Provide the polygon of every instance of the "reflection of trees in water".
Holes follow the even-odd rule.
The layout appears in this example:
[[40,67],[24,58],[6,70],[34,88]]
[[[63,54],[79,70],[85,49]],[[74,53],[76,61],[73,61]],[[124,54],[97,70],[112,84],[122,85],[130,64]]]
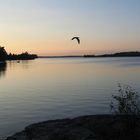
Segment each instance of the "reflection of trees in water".
[[3,75],[4,77],[6,72],[7,66],[6,62],[0,62],[0,79]]
[[5,76],[7,69],[9,70],[14,69],[20,68],[23,69],[28,69],[30,65],[30,63],[33,61],[29,60],[23,60],[17,61],[13,60],[15,61],[10,61],[4,62],[0,61],[0,78],[4,76]]
[[28,69],[29,67],[29,63],[31,63],[31,60],[23,60],[19,62],[22,63],[22,68],[24,69]]
[[10,60],[12,61],[7,61],[8,69],[18,68],[27,69],[29,68],[29,62],[30,64],[32,60]]

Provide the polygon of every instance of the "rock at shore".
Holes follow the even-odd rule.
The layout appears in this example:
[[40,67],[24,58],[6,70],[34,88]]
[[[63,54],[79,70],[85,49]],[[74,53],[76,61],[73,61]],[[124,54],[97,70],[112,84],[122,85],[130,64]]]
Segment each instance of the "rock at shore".
[[[140,122],[138,118],[137,123],[137,127],[136,125],[135,131],[130,129],[130,130],[125,128],[127,123],[123,122],[126,120],[125,117],[120,116],[106,115],[94,115],[92,116],[85,116],[72,119],[65,119],[48,121],[35,124],[29,126],[25,128],[25,130],[5,139],[8,140],[122,140],[126,139],[129,140],[134,140],[132,139],[139,140],[140,138],[140,131],[139,126]],[[129,119],[128,116],[127,119]]]

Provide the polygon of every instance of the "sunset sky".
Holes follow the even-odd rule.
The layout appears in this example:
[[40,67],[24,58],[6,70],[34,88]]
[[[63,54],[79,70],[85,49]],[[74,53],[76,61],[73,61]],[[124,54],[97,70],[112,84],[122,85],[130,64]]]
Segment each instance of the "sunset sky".
[[[8,52],[19,53],[27,51],[30,53],[35,53],[39,55],[71,55],[92,54],[96,54],[109,53],[121,51],[140,51],[140,0],[0,0],[0,45],[5,47]],[[72,36],[79,36],[81,39],[81,43],[79,46],[76,41],[71,41]]]

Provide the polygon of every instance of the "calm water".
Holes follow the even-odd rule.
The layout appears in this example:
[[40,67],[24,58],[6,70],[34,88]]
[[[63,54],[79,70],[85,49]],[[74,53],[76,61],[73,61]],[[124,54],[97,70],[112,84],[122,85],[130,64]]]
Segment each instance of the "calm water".
[[79,116],[79,115],[98,114],[105,114],[109,113],[109,104],[111,99],[111,95],[117,92],[117,84],[122,83],[130,85],[140,92],[140,58],[135,58],[80,58],[38,59],[31,61],[21,61],[20,63],[14,62],[7,62],[7,64],[0,68],[0,137],[10,135],[14,133],[23,129],[27,125],[36,122],[51,119]]

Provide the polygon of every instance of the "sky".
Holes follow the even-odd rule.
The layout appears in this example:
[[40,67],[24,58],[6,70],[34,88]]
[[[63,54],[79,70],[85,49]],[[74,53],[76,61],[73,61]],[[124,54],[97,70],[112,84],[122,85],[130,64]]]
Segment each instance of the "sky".
[[[26,51],[37,54],[41,56],[48,55],[72,55],[95,54],[112,53],[116,52],[125,51],[140,51],[140,0],[0,0],[0,45],[5,47],[8,53],[21,53]],[[82,44],[78,45],[76,41],[71,41],[72,36],[79,36]]]

